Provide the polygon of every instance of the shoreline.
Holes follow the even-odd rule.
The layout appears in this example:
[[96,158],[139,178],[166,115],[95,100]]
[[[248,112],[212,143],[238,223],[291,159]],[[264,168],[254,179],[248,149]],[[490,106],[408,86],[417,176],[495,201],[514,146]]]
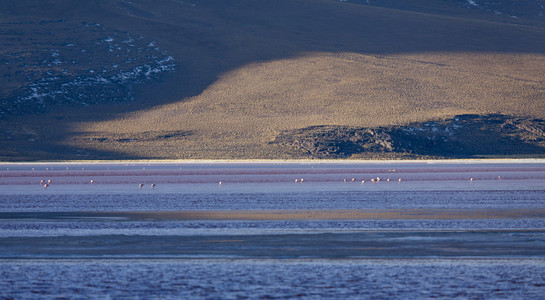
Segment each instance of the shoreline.
[[494,158],[492,159],[449,159],[419,160],[352,160],[348,159],[338,160],[316,160],[312,159],[292,160],[245,159],[235,160],[226,159],[224,160],[220,159],[216,160],[212,159],[194,160],[136,160],[90,160],[74,161],[70,160],[64,161],[21,161],[17,162],[5,161],[0,161],[0,166],[9,165],[45,165],[49,164],[56,165],[66,164],[68,165],[91,164],[95,165],[108,164],[154,164],[158,165],[169,164],[341,164],[411,164],[501,164],[518,163],[522,164],[545,163],[545,158],[522,158],[518,159],[512,158]]

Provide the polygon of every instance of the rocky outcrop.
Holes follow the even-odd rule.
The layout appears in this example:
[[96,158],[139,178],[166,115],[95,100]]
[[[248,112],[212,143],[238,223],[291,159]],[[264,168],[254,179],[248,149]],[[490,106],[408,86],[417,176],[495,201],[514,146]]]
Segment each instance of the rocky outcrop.
[[374,128],[335,126],[316,126],[283,132],[271,143],[279,145],[287,146],[300,151],[311,157],[320,158],[379,157],[385,153],[389,157],[408,157],[463,158],[474,157],[523,155],[545,155],[545,121],[540,119],[522,118],[503,115],[460,115],[449,119],[410,124],[405,126],[378,127]]

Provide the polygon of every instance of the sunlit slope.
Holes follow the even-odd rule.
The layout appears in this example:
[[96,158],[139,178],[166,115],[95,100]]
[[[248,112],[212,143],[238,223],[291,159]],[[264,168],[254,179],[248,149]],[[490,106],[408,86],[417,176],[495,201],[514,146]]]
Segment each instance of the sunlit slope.
[[[454,1],[436,1],[432,7],[424,0],[407,8],[404,1],[390,0],[385,8],[330,0],[251,0],[229,1],[206,0],[192,1],[111,0],[74,4],[73,0],[41,1],[39,6],[32,0],[1,1],[5,8],[0,15],[6,19],[1,28],[6,37],[0,51],[18,52],[20,36],[25,36],[25,46],[38,53],[51,51],[49,33],[59,42],[76,39],[79,28],[91,24],[101,24],[86,40],[91,46],[95,37],[102,44],[92,49],[73,49],[76,54],[95,49],[95,55],[83,54],[76,62],[92,56],[91,66],[77,64],[77,71],[100,70],[100,66],[126,65],[124,61],[115,62],[115,53],[101,59],[97,52],[110,37],[120,41],[134,38],[142,43],[142,47],[157,47],[169,59],[169,71],[143,82],[120,87],[132,96],[112,104],[108,93],[87,89],[87,105],[61,103],[47,106],[48,112],[23,111],[0,124],[0,158],[14,159],[209,158],[282,158],[305,157],[304,153],[270,143],[284,131],[319,125],[371,126],[403,125],[411,122],[445,118],[467,113],[482,114],[496,113],[545,119],[545,24],[539,16],[527,19],[495,14],[482,10],[468,10]],[[1,77],[0,95],[7,95],[24,83],[16,80],[33,69],[13,70],[18,77]],[[23,22],[29,19],[45,33],[38,35]],[[56,20],[59,30],[50,29],[44,20]],[[134,64],[146,64],[147,55],[140,55]],[[19,24],[14,32],[12,22]]]
[[[497,113],[545,118],[545,58],[539,54],[445,53],[402,54],[383,56],[348,53],[309,53],[300,57],[247,65],[226,74],[199,95],[183,101],[150,109],[105,122],[80,124],[81,138],[134,139],[129,143],[90,142],[88,146],[103,150],[123,151],[136,156],[151,156],[158,154],[180,158],[229,157],[290,157],[283,150],[267,143],[283,131],[317,125],[376,126],[399,125],[417,121],[435,120],[461,114],[482,114]],[[138,134],[145,131],[166,132],[184,132],[188,134],[168,139],[141,139]]]

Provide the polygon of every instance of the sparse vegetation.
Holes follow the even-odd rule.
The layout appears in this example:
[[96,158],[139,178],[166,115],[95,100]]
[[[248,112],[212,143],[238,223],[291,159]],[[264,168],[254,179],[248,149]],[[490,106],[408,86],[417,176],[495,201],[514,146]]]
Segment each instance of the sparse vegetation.
[[[521,120],[545,119],[545,19],[527,5],[509,9],[520,14],[516,20],[506,13],[498,14],[458,5],[457,1],[440,1],[430,6],[428,1],[385,1],[382,6],[325,0],[236,1],[232,3],[213,1],[107,1],[75,3],[71,0],[49,1],[2,1],[0,40],[0,101],[6,113],[0,120],[0,160],[161,158],[184,159],[215,158],[303,158],[314,157],[399,158],[448,157],[478,153],[443,153],[433,149],[415,149],[354,152],[350,145],[339,144],[342,154],[329,156],[295,147],[289,142],[273,143],[289,134],[316,134],[308,128],[333,128],[340,144],[348,128],[402,128],[411,124],[450,119],[456,115],[471,114],[482,115],[501,114]],[[69,71],[74,76],[117,63],[115,56],[101,55],[109,43],[91,45],[99,31],[83,35],[78,43],[78,31],[89,29],[83,24],[99,24],[109,32],[103,37],[118,40],[138,39],[142,49],[161,48],[155,61],[171,56],[177,67],[149,80],[131,82],[129,98],[110,89],[84,88],[86,106],[65,102],[44,110],[8,101],[57,68],[55,58],[54,43],[68,43],[75,62]],[[504,155],[538,156],[540,147],[508,152]],[[50,61],[38,70],[29,67],[30,58],[40,60],[43,53]],[[147,53],[126,64],[127,70],[147,64]],[[527,140],[533,133],[538,140],[543,131],[519,128]],[[474,135],[474,141],[482,143],[482,136]],[[98,52],[92,57],[81,50]],[[33,33],[38,23],[41,33]],[[536,125],[525,121],[529,129]]]

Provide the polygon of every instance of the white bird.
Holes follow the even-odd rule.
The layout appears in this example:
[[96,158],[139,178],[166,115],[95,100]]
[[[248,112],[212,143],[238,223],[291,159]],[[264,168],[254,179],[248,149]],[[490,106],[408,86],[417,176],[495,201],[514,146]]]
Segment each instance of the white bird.
[[365,180],[362,180],[361,182],[362,186],[365,182]]
[[46,184],[43,185],[43,190],[44,190],[50,185],[46,183]]
[[46,181],[42,179],[40,182],[40,185],[43,185],[45,182]]
[[222,181],[219,181],[218,185],[220,186],[224,183]]
[[138,189],[143,189],[141,188],[145,185],[141,183],[141,184],[138,185]]
[[92,178],[90,181],[90,184],[94,184],[94,180]]
[[298,183],[298,179],[295,179],[295,183]]
[[301,183],[305,181],[304,180],[302,177],[300,180]]
[[471,182],[475,180],[474,179],[473,177],[471,178],[470,179]]
[[152,183],[150,187],[150,189],[155,189],[153,188],[157,185],[154,183]]

